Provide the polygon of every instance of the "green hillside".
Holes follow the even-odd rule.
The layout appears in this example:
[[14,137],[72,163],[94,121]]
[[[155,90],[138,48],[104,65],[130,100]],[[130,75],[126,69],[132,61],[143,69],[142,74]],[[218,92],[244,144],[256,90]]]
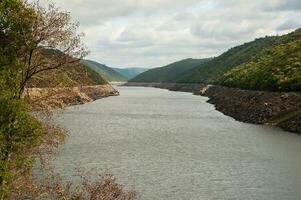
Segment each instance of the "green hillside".
[[200,65],[210,60],[211,59],[193,59],[189,58],[189,59],[182,60],[168,65],[163,67],[151,69],[141,74],[130,80],[130,82],[173,82],[182,75],[186,72],[191,70]]
[[107,82],[101,75],[90,69],[83,66],[83,65],[79,64],[75,64],[71,67],[73,68],[67,66],[56,70],[52,70],[45,72],[43,72],[36,76],[32,78],[29,82],[27,86],[28,87],[36,87],[40,88],[51,87],[71,87],[91,85],[98,85],[107,84]]
[[150,69],[144,68],[112,68],[116,71],[124,76],[128,79],[131,79],[144,72]]
[[95,71],[94,70],[87,67],[83,65],[81,66],[84,68],[85,68],[87,74],[91,83],[93,84],[91,85],[99,85],[108,84],[107,80]]
[[88,60],[81,60],[81,63],[88,68],[92,70],[97,72],[98,73],[108,81],[111,82],[123,82],[127,81],[127,78],[111,68],[106,66],[106,65],[101,64],[94,61]]
[[264,50],[254,58],[248,62],[238,66],[224,74],[220,81],[220,84],[233,87],[237,87],[249,89],[264,90],[294,91],[301,91],[301,29],[299,29],[294,32],[277,38],[277,42],[270,47]]
[[[78,62],[72,63],[72,67],[69,65],[65,65],[55,70],[50,70],[42,72],[35,76],[28,82],[27,87],[37,87],[41,88],[50,87],[73,87],[77,86],[96,85],[100,85],[109,83],[99,74],[92,69],[85,66]],[[62,54],[64,54],[60,51],[55,49],[43,49],[43,55],[48,58]]]
[[230,49],[219,56],[209,60],[202,60],[186,59],[160,68],[152,69],[139,75],[130,81],[133,82],[168,82],[191,83],[202,83],[215,84],[246,89],[278,91],[301,91],[301,29],[297,29],[296,31],[282,36],[267,36]]
[[230,49],[221,55],[215,58],[210,61],[199,66],[193,70],[189,71],[182,76],[174,80],[175,82],[198,83],[215,83],[217,79],[229,70],[243,63],[247,62],[255,56],[259,54],[263,49],[272,45],[276,41],[277,37],[273,36],[274,37],[267,37],[258,39]]

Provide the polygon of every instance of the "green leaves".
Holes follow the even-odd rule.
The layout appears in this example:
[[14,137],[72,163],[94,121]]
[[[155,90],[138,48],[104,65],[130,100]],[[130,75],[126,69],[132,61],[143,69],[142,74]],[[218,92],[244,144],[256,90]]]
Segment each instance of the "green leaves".
[[20,36],[30,29],[30,24],[29,20],[32,15],[32,10],[25,8],[24,4],[19,0],[2,0],[0,3],[0,153],[0,199],[5,199],[10,192],[9,187],[12,181],[25,171],[28,170],[32,160],[28,155],[28,151],[36,145],[42,133],[41,125],[36,119],[29,114],[27,105],[18,95],[20,87],[20,53],[23,53],[20,49]]
[[295,30],[295,32],[279,37],[274,45],[261,51],[258,55],[246,63],[242,64],[227,72],[221,77],[220,84],[232,87],[238,87],[247,89],[281,91],[301,91],[301,29]]
[[29,151],[38,144],[39,139],[42,134],[42,128],[40,123],[34,117],[29,114],[27,105],[23,100],[16,97],[15,88],[10,88],[10,89],[2,87],[0,95],[0,166],[0,197],[5,197],[9,193],[8,186],[14,178],[23,172],[29,169],[30,164],[32,163],[32,159],[28,155]]

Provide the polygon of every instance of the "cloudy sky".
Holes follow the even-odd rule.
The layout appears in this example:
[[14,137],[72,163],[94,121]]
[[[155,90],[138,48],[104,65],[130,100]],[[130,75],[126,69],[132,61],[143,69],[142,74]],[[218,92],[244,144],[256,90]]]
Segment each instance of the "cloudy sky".
[[85,33],[85,43],[91,52],[88,58],[113,67],[157,67],[186,58],[204,58],[218,55],[229,48],[262,36],[287,33],[301,26],[301,0],[253,0],[249,1],[243,0],[52,0],[62,9],[70,11],[74,19],[80,22],[80,30]]

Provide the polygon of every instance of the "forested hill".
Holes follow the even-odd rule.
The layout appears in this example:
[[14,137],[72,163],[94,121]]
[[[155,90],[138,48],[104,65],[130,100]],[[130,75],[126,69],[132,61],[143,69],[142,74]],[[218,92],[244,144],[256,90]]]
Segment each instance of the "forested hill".
[[199,64],[197,60],[189,59],[177,62],[167,66],[150,70],[129,81],[134,82],[167,82],[190,83],[204,83],[221,85],[246,89],[258,90],[281,91],[301,91],[301,29],[297,29],[296,31],[282,36],[267,36],[230,49],[219,56],[209,60],[201,60]]
[[[54,70],[50,70],[39,73],[39,75],[34,77],[28,82],[27,87],[47,88],[64,87],[72,87],[81,86],[94,85],[98,85],[109,84],[103,76],[92,69],[85,66],[78,62],[73,62],[72,67],[69,65],[64,65],[59,68]],[[52,57],[67,56],[60,51],[55,49],[43,49],[43,56],[48,59],[52,60]],[[73,59],[70,56],[69,59]]]
[[168,65],[163,67],[151,69],[141,74],[130,80],[130,82],[173,82],[182,75],[186,72],[191,70],[203,63],[204,63],[210,60],[211,59],[193,59],[189,58],[189,59],[182,60]]
[[80,64],[73,64],[72,68],[64,66],[57,70],[53,70],[45,72],[42,73],[30,80],[27,86],[30,87],[46,88],[65,87],[87,86],[88,85],[99,85],[108,84],[108,82],[99,74],[93,70],[86,67]]
[[246,43],[242,45],[234,47],[230,49],[224,53],[208,62],[198,66],[193,70],[189,71],[182,76],[175,80],[175,82],[196,83],[215,83],[226,71],[230,70],[243,63],[247,62],[255,56],[259,54],[263,49],[272,45],[278,38],[274,36],[272,37],[268,37],[257,39],[251,42]]
[[150,69],[144,68],[112,68],[116,71],[124,76],[129,79],[131,79],[144,72]]
[[301,91],[301,29],[299,29],[294,32],[277,38],[277,41],[271,46],[265,49],[255,57],[249,61],[232,69],[224,74],[219,82],[220,84],[233,87],[238,87],[248,89],[282,91]]
[[127,78],[113,69],[107,66],[94,61],[88,60],[81,60],[81,64],[82,64],[88,68],[92,70],[97,72],[98,73],[108,81],[111,82],[124,82],[128,80]]

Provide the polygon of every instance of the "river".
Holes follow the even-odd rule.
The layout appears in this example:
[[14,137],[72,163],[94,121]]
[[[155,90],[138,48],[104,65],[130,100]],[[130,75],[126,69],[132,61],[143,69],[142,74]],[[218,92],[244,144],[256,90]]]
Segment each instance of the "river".
[[207,98],[186,93],[169,91],[161,89],[137,87],[117,87],[120,96],[107,98],[83,105],[70,107],[57,116],[57,121],[70,130],[70,136],[67,142],[62,148],[54,161],[55,168],[66,180],[75,178],[75,168],[80,167],[88,169],[92,168],[102,172],[109,170],[117,177],[117,181],[128,186],[133,186],[142,200],[186,200],[237,199],[246,200],[250,199],[269,200],[301,200],[301,136],[283,131],[279,129],[266,126],[248,124],[239,122],[215,110],[213,105],[206,103]]

